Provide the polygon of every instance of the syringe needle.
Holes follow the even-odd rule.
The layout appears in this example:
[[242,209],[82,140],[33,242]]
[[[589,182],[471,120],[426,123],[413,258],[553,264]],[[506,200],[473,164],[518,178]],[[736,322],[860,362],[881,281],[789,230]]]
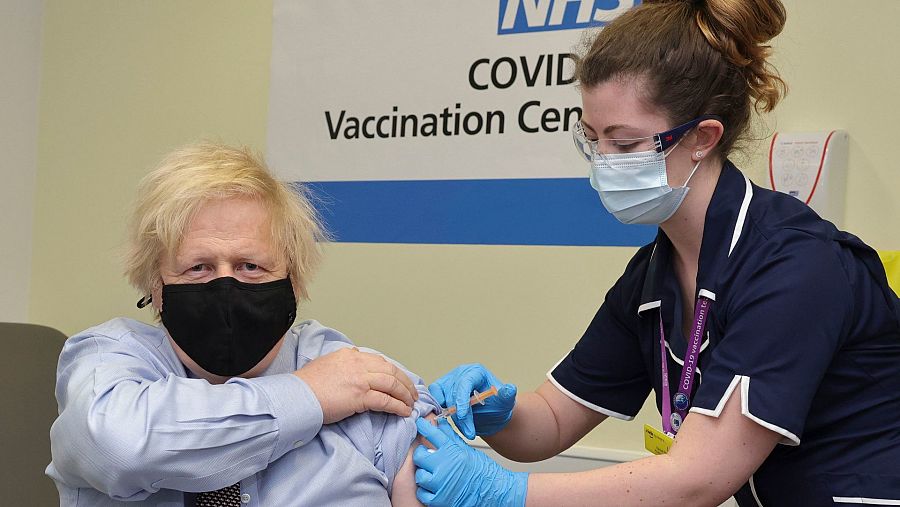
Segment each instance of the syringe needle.
[[[469,405],[481,404],[483,405],[485,400],[493,396],[498,394],[498,388],[492,385],[491,388],[480,394],[477,390],[473,390],[473,395],[469,401]],[[439,419],[446,418],[452,416],[457,410],[456,406],[454,405],[443,409],[437,417]]]

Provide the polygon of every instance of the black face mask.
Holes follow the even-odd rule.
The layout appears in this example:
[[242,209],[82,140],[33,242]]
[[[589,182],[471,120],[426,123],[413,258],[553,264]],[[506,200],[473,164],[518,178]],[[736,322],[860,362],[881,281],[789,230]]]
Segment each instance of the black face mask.
[[205,283],[164,285],[162,290],[164,307],[160,315],[163,323],[175,343],[203,369],[216,375],[231,377],[246,373],[270,352],[290,327],[296,316],[296,300],[289,278],[265,283],[245,283],[230,277],[221,277]]

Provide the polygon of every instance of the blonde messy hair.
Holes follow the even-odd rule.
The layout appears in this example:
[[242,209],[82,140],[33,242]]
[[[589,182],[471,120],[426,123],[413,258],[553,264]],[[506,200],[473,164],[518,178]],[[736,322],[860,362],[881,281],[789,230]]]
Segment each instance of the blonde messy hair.
[[288,274],[301,299],[308,299],[307,282],[321,255],[320,244],[328,238],[318,216],[303,188],[278,181],[266,167],[262,157],[245,148],[237,148],[211,142],[201,142],[183,147],[172,152],[150,173],[143,178],[139,185],[136,203],[129,229],[128,253],[125,262],[125,274],[130,283],[143,294],[150,294],[160,283],[160,262],[164,256],[174,255],[179,248],[185,231],[199,208],[208,201],[236,197],[256,198],[268,209],[271,226],[271,238],[277,252],[283,255],[288,267]]

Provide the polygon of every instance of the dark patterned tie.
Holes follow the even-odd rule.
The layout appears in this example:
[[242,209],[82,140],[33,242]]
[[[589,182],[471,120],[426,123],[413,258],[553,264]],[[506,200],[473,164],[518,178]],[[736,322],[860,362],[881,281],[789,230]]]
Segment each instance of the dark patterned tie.
[[215,491],[198,493],[196,497],[195,507],[241,507],[240,492],[240,483],[235,484]]

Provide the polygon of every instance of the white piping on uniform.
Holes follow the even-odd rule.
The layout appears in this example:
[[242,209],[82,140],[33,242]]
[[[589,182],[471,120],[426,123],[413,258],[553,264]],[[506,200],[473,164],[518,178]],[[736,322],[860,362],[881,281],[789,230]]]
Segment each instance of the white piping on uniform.
[[860,497],[833,497],[833,501],[836,503],[855,504],[860,505],[889,505],[900,506],[900,500],[896,499],[884,499]]
[[800,439],[790,431],[775,425],[753,415],[749,410],[749,393],[750,377],[746,376],[741,376],[742,414],[760,425],[785,437],[780,443],[784,445],[796,446],[800,444]]
[[763,507],[763,506],[760,500],[756,491],[753,474],[749,477],[749,482],[750,490],[755,501],[758,507]]
[[737,385],[741,377],[738,375],[735,376],[725,391],[716,408],[712,410],[696,407],[692,407],[689,411],[699,413],[713,417],[718,418],[722,411],[726,402]]
[[771,431],[778,433],[784,437],[779,443],[785,445],[796,446],[800,444],[800,439],[791,432],[774,424],[768,422],[752,414],[749,410],[749,394],[750,376],[735,375],[719,402],[714,410],[707,409],[696,407],[691,407],[690,412],[696,412],[709,416],[718,418],[735,387],[740,383],[741,387],[741,407],[742,415]]
[[[674,353],[668,341],[665,341],[664,343],[670,357],[678,364],[683,367],[684,363],[683,359],[678,358]],[[709,344],[709,334],[707,331],[706,340],[701,344],[700,351],[701,353],[706,349]],[[698,366],[695,370],[702,383],[702,375],[701,371]]]
[[701,297],[705,297],[713,301],[717,300],[716,299],[716,294],[713,292],[706,289],[700,289],[698,295]]
[[551,372],[557,368],[559,364],[561,364],[564,359],[569,355],[567,353],[566,355],[562,357],[559,361],[557,361],[554,365],[547,373],[548,377],[549,376]]
[[[661,307],[661,300],[657,300],[639,305],[638,310],[638,314],[639,314],[646,310]],[[654,243],[650,258],[652,260],[655,254],[656,248],[657,250],[658,243]]]
[[748,208],[753,195],[752,186],[746,175],[743,175],[745,180],[745,195],[740,208],[730,246],[728,253],[729,258],[741,234],[745,221]]
[[634,419],[634,416],[625,415],[596,405],[580,398],[563,387],[552,375],[552,371],[555,367],[546,373],[546,375],[549,381],[564,394],[574,401],[590,409],[605,415],[626,421],[630,421]]
[[659,308],[661,305],[661,300],[657,300],[639,305],[638,310],[638,314],[642,313],[642,312],[650,309]]
[[[668,352],[671,358],[678,364],[683,367],[683,359],[678,358],[674,353],[670,346],[669,341],[664,341],[665,345]],[[701,346],[700,350],[701,354],[708,345],[708,336]],[[697,368],[694,370],[699,373],[700,370]]]
[[701,344],[699,352],[701,353],[708,347],[710,338],[709,337],[709,331],[707,331],[706,334],[706,338]]

